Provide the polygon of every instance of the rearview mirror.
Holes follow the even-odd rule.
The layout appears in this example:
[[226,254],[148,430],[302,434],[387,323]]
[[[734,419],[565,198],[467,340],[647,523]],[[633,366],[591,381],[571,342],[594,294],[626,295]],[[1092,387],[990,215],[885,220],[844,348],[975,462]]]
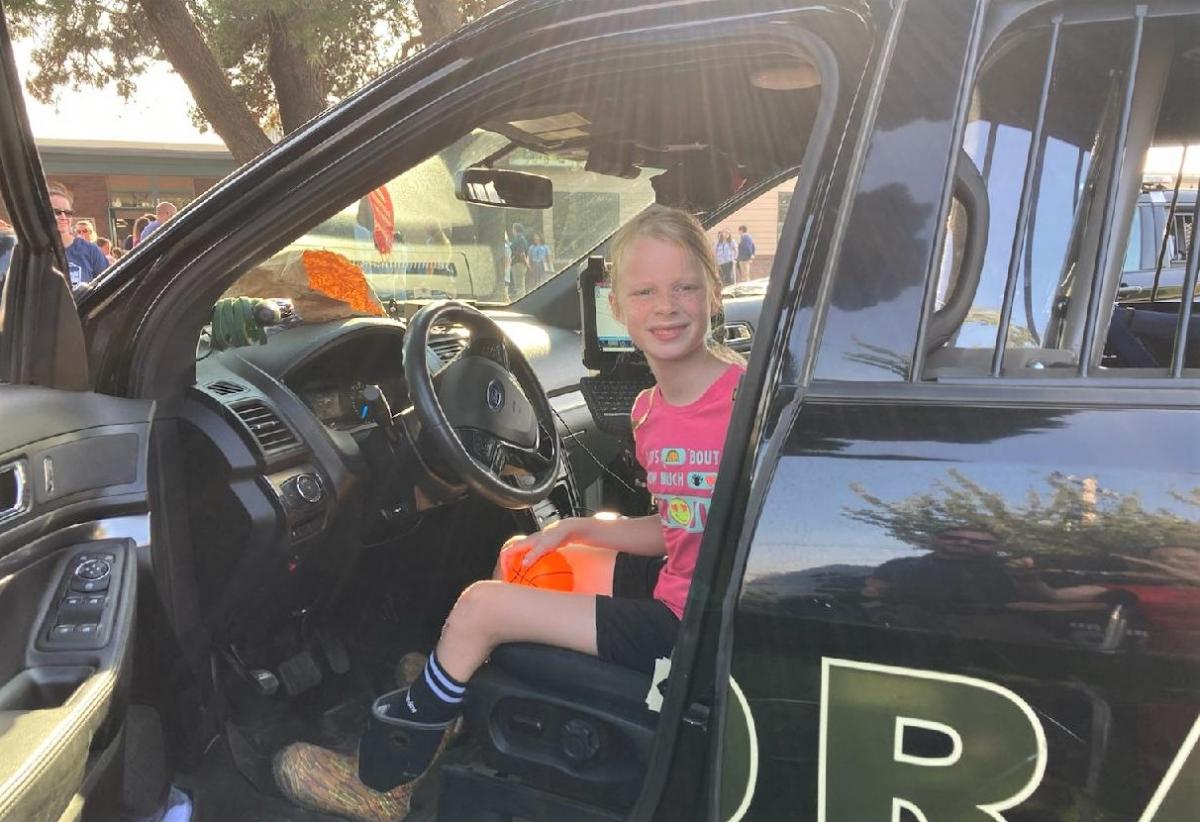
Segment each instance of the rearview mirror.
[[455,177],[455,193],[458,200],[480,205],[527,209],[546,209],[553,205],[553,188],[550,178],[530,173],[510,170],[486,168],[468,168],[457,173]]

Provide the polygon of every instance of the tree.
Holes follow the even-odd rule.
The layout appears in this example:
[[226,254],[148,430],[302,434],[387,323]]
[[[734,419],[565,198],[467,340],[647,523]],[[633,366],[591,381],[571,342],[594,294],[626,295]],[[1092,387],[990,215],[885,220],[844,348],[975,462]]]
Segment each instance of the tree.
[[[1143,554],[1157,546],[1199,545],[1195,519],[1167,509],[1146,510],[1137,494],[1122,494],[1101,487],[1094,478],[1069,476],[1055,471],[1046,476],[1047,495],[1030,489],[1021,505],[1002,494],[990,491],[955,469],[950,469],[947,480],[936,482],[933,489],[889,503],[868,492],[861,483],[852,488],[870,507],[845,510],[852,519],[878,526],[896,539],[926,550],[939,532],[954,528],[969,528],[994,532],[1012,552],[1025,555]],[[1180,504],[1200,508],[1200,488],[1170,494]]]
[[239,162],[246,162],[271,145],[270,135],[290,132],[418,47],[451,34],[464,20],[499,4],[496,0],[413,0],[413,5],[385,0],[331,0],[319,3],[306,0],[11,0],[6,4],[14,36],[35,39],[34,71],[27,84],[32,96],[48,103],[60,87],[102,86],[112,81],[124,97],[136,96],[139,80],[158,58],[168,61],[192,91],[196,124],[214,129]]

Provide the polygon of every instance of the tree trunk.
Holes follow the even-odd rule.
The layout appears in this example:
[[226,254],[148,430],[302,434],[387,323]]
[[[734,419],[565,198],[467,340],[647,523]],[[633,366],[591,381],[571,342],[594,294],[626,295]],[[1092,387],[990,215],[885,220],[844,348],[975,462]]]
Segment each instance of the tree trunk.
[[145,14],[143,18],[177,73],[181,76],[191,92],[196,105],[239,163],[244,163],[266,150],[272,144],[244,103],[238,98],[187,8],[184,0],[137,0]]
[[458,3],[451,0],[414,0],[414,5],[421,27],[421,38],[426,47],[456,31],[463,23],[462,13]]
[[267,70],[275,89],[281,124],[285,133],[291,132],[324,110],[327,104],[327,92],[322,75],[311,61],[305,46],[289,37],[287,21],[268,11],[268,28],[269,36]]

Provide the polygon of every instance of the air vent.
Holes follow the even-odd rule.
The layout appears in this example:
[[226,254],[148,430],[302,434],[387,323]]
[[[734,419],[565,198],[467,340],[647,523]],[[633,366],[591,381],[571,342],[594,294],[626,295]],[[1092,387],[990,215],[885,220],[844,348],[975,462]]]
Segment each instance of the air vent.
[[235,412],[245,423],[265,454],[281,450],[297,444],[297,439],[272,410],[260,401],[252,401],[233,407]]
[[207,387],[211,392],[220,396],[225,396],[240,393],[244,390],[244,386],[228,381],[221,380],[208,384]]
[[467,339],[460,337],[445,338],[430,340],[429,346],[437,355],[443,363],[447,363],[464,350],[467,344]]

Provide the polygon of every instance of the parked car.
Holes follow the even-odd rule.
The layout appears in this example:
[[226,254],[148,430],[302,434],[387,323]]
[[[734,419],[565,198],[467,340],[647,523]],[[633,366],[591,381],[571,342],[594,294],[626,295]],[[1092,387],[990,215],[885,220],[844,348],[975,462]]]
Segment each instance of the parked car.
[[[6,630],[0,649],[0,818],[153,818],[186,790],[198,818],[317,818],[279,798],[270,778],[270,756],[297,738],[350,750],[372,696],[394,687],[401,654],[431,647],[459,590],[490,573],[504,538],[582,512],[649,513],[625,434],[595,419],[582,358],[578,278],[621,225],[654,201],[689,208],[710,228],[788,174],[798,174],[763,295],[726,301],[723,323],[748,355],[677,646],[664,681],[547,646],[502,646],[469,685],[463,731],[411,818],[450,820],[1177,820],[1194,818],[1200,777],[1200,438],[1200,356],[1192,313],[1200,252],[1185,229],[1161,268],[1140,220],[1163,205],[1141,189],[1148,154],[1199,142],[1200,13],[1186,4],[1003,0],[873,2],[519,0],[403,62],[221,182],[72,299],[2,13],[0,24],[0,192],[18,237],[0,311],[0,599]],[[343,242],[347,219],[367,230],[373,247],[340,256],[371,279],[399,245],[429,247],[429,259],[404,258],[389,315],[323,321],[297,300],[298,320],[224,347],[196,347],[219,298],[236,299],[249,274]],[[446,424],[446,412],[486,402],[487,390],[438,391],[435,374],[483,359],[512,367],[537,413],[537,448],[520,451]],[[538,283],[512,264],[512,240],[526,229],[542,234],[559,264]],[[428,301],[436,275],[476,309]],[[383,187],[395,224],[357,213]],[[1141,239],[1136,302],[1126,259],[1131,229]],[[514,183],[475,191],[459,183],[475,175]],[[467,259],[450,274],[445,247]]]

